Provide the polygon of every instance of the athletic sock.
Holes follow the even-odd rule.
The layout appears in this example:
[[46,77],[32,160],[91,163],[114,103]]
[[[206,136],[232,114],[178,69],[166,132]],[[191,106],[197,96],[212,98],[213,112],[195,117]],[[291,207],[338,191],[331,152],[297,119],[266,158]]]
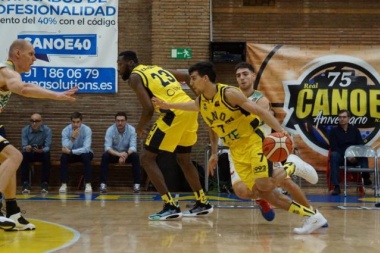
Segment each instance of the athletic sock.
[[292,176],[294,174],[295,170],[295,164],[291,162],[286,162],[283,166],[284,169],[287,175],[288,176]]
[[208,200],[203,190],[204,189],[200,189],[198,192],[194,192],[195,197],[197,201],[199,201],[203,204],[207,204],[208,202]]
[[309,217],[316,214],[316,212],[294,201],[293,200],[288,210],[288,212],[300,215],[301,216],[305,216]]
[[170,192],[167,193],[161,196],[162,200],[167,204],[169,204],[175,206],[176,206],[176,204],[170,193]]
[[19,212],[19,209],[17,205],[16,199],[6,199],[6,213],[8,218],[11,215],[15,214]]

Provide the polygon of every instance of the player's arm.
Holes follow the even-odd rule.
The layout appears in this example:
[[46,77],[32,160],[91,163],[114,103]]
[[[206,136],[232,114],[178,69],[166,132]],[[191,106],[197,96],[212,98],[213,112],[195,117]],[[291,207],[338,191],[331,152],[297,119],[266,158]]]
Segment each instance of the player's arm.
[[270,102],[268,98],[264,97],[263,97],[259,99],[256,103],[261,107],[264,109],[267,109],[269,111],[271,108]]
[[154,113],[154,108],[148,93],[143,84],[140,76],[136,74],[131,74],[130,78],[129,79],[129,84],[136,94],[139,101],[142,107],[142,112],[140,116],[140,119],[136,128],[136,132],[138,137],[142,136],[145,128],[152,118]]
[[214,175],[214,171],[217,165],[218,159],[218,137],[216,133],[209,127],[208,129],[209,133],[210,142],[211,148],[211,155],[209,159],[207,171],[212,177]]
[[228,88],[225,93],[225,95],[227,102],[231,104],[233,106],[238,106],[250,113],[253,114],[257,115],[268,125],[277,132],[284,132],[284,131],[277,119],[269,112],[269,110],[263,108],[254,102],[251,101],[245,97],[243,93],[236,89],[230,88]]
[[171,70],[170,68],[169,72],[171,72],[179,82],[185,82],[188,86],[193,92],[196,95],[198,95],[192,87],[191,85],[190,87],[190,75],[188,73],[179,71],[177,70]]
[[77,86],[71,89],[63,92],[55,92],[41,87],[35,84],[24,83],[21,78],[20,74],[7,68],[2,68],[1,70],[7,86],[8,90],[21,96],[33,98],[49,99],[56,100],[62,100],[75,101],[76,99],[71,95],[75,94],[78,89]]
[[188,102],[178,103],[169,103],[159,99],[155,97],[153,97],[152,100],[153,104],[159,108],[162,109],[175,109],[189,111],[199,111],[199,97],[198,97],[194,100]]
[[190,82],[190,75],[186,73],[181,71],[175,70],[170,69],[169,72],[171,72],[179,82],[186,82],[189,86]]

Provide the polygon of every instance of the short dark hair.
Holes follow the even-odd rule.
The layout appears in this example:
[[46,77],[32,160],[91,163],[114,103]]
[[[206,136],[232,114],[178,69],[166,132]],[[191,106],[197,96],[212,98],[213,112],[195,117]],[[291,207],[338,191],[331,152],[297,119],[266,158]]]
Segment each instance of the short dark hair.
[[188,71],[190,75],[194,72],[197,71],[200,76],[202,77],[206,75],[207,75],[210,81],[214,83],[215,83],[216,78],[216,74],[214,66],[211,62],[200,62],[190,66],[190,67]]
[[82,122],[82,114],[81,113],[76,111],[76,112],[71,113],[70,119],[72,120],[73,119],[79,118]]
[[344,114],[342,113],[347,113],[347,115],[350,119],[351,115],[350,111],[346,109],[343,109],[339,111],[338,114],[339,115]]
[[255,69],[254,69],[253,65],[252,65],[247,62],[242,62],[238,63],[235,67],[235,73],[238,69],[247,68],[254,73],[255,73]]
[[115,115],[115,121],[117,117],[120,116],[124,116],[127,121],[127,116],[125,112],[117,112]]
[[131,60],[135,62],[136,63],[138,63],[138,59],[136,53],[133,51],[124,51],[120,53],[119,53],[118,57],[122,58],[125,61]]

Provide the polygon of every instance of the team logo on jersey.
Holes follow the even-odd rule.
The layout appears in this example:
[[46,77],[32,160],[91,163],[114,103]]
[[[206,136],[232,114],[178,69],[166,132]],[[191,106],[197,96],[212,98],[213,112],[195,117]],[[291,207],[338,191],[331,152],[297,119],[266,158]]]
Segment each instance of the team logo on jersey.
[[350,111],[352,116],[349,122],[359,128],[364,142],[369,145],[379,137],[380,117],[380,76],[373,67],[363,60],[354,57],[342,55],[331,55],[318,58],[306,65],[303,71],[297,80],[283,81],[285,93],[284,109],[287,115],[284,122],[289,132],[301,135],[301,138],[312,148],[320,154],[327,155],[329,149],[328,136],[331,129],[338,125],[338,114],[339,110],[346,109]]

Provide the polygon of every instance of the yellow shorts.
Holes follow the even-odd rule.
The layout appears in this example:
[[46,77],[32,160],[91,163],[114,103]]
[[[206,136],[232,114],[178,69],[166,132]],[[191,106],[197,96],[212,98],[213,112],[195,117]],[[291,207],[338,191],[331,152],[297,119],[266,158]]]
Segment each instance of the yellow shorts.
[[237,143],[230,147],[231,156],[236,172],[242,181],[251,191],[253,187],[257,178],[262,178],[271,177],[273,168],[272,163],[269,163],[262,151],[262,142],[261,138],[257,135],[253,134],[253,135],[249,137],[241,140]]
[[159,150],[171,152],[175,150],[177,146],[181,146],[186,147],[192,146],[196,143],[197,139],[198,119],[198,112],[186,111],[169,111],[171,112],[161,114],[152,127],[146,139],[145,144],[148,148],[155,150]]

